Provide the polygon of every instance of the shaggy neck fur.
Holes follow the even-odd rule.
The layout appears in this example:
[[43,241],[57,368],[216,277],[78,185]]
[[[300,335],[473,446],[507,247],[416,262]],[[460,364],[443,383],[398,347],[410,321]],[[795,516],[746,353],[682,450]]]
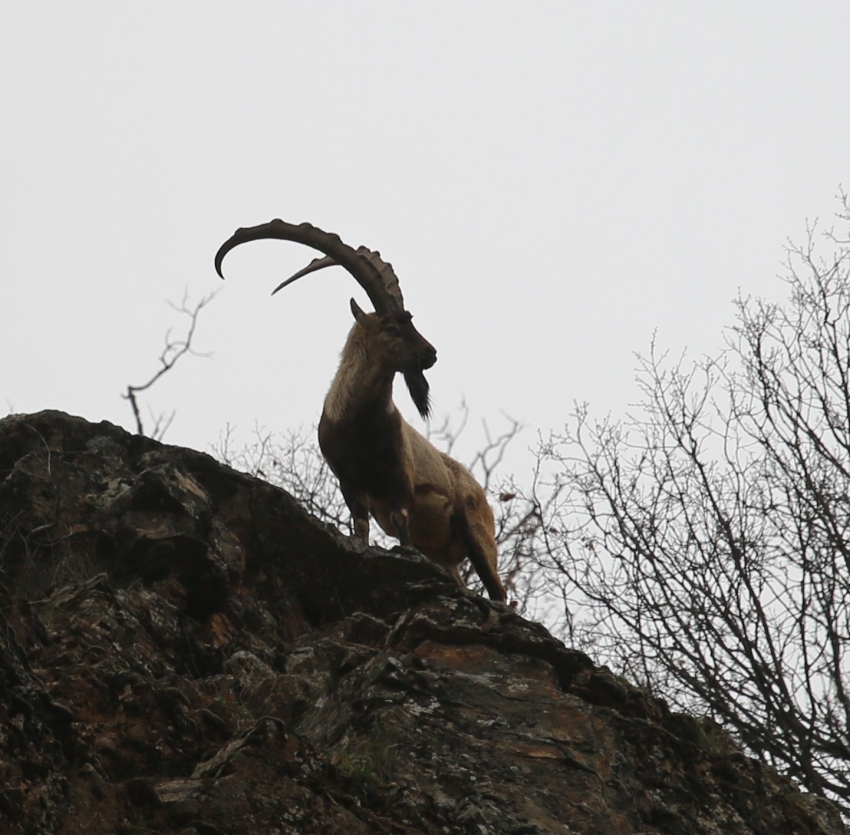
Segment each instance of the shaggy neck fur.
[[349,333],[348,338],[342,353],[340,364],[324,403],[324,413],[330,420],[339,420],[346,416],[350,416],[360,408],[366,405],[380,405],[390,414],[396,410],[392,400],[392,385],[395,371],[382,365],[374,353],[369,351],[368,336],[361,324],[355,324]]

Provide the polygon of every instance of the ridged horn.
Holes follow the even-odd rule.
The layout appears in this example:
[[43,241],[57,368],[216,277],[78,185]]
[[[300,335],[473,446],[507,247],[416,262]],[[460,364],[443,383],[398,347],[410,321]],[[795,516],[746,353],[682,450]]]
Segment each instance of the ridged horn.
[[286,240],[309,246],[323,253],[325,257],[315,259],[306,267],[276,287],[274,293],[308,273],[337,264],[345,268],[364,289],[379,314],[403,310],[404,306],[398,280],[390,264],[381,259],[379,253],[362,247],[355,250],[343,242],[338,235],[326,232],[308,223],[293,225],[276,218],[269,223],[239,229],[219,249],[215,257],[215,267],[219,277],[224,278],[221,267],[225,255],[233,248],[243,243],[263,239],[277,239]]

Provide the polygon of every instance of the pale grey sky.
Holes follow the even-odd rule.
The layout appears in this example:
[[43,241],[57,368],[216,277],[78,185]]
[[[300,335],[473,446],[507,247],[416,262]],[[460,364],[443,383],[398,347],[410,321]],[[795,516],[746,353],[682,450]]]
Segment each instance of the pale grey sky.
[[[348,298],[364,296],[341,270],[319,272],[270,299],[270,289],[316,254],[281,242],[254,243],[229,255],[225,285],[213,273],[213,254],[235,228],[276,218],[310,222],[379,251],[394,264],[419,328],[439,349],[439,361],[429,374],[437,417],[454,410],[465,396],[474,422],[506,412],[529,426],[526,437],[563,425],[576,399],[618,417],[636,397],[633,351],[645,351],[656,328],[660,345],[695,356],[718,349],[738,291],[783,298],[778,274],[786,237],[803,240],[806,218],[831,218],[839,183],[850,187],[850,4],[771,2],[428,2],[78,2],[6,3],[0,33],[0,139],[3,303],[0,307],[0,408],[24,413],[51,407],[133,428],[130,410],[119,393],[154,372],[165,329],[180,322],[162,300],[222,291],[198,323],[197,348],[215,353],[212,360],[187,358],[141,402],[158,412],[178,410],[166,441],[206,449],[228,421],[248,435],[254,423],[287,430],[316,421],[350,322]],[[396,398],[410,417],[415,414],[401,386]]]

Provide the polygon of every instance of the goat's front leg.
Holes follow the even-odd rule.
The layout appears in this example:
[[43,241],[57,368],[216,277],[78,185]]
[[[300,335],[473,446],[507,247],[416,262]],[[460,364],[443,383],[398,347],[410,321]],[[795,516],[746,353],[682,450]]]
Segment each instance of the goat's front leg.
[[354,537],[363,541],[367,546],[369,543],[369,536],[370,524],[368,516],[354,516],[352,519],[352,525]]
[[354,537],[363,541],[365,545],[369,545],[369,532],[370,526],[369,515],[369,508],[365,501],[357,494],[348,489],[341,484],[341,488],[345,502],[352,515],[352,531]]
[[399,508],[391,513],[391,518],[396,531],[401,546],[408,547],[414,547],[409,532],[409,514],[407,508]]

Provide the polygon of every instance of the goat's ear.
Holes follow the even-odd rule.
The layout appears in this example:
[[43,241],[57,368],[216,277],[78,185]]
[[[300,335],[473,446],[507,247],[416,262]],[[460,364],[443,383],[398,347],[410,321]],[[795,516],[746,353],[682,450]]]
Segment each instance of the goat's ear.
[[367,315],[359,306],[356,302],[354,298],[350,298],[350,305],[351,311],[356,321],[362,323]]

